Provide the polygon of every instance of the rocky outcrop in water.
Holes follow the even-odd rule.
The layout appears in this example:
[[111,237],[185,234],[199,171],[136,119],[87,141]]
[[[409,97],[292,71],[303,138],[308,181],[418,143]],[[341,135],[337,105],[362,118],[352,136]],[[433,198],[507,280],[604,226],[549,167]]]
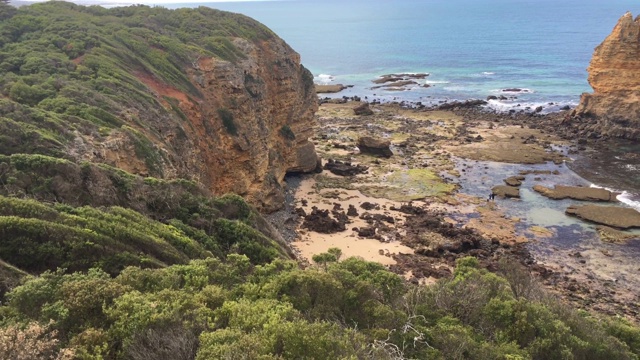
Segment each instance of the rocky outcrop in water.
[[610,206],[584,205],[580,206],[572,205],[565,210],[566,214],[578,217],[588,221],[620,229],[639,228],[640,226],[640,213],[634,209],[630,208]]
[[594,90],[592,94],[583,94],[579,105],[576,109],[576,114],[582,118],[585,126],[590,127],[592,131],[604,135],[632,139],[640,139],[640,16],[634,20],[631,13],[626,13],[619,21],[611,33],[595,50],[590,64],[588,68],[589,75],[588,80]]

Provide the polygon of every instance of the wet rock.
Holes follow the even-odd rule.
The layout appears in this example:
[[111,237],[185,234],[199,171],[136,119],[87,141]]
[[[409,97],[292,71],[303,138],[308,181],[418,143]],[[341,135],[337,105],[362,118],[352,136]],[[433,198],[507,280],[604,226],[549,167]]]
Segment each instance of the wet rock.
[[390,158],[393,154],[390,149],[390,141],[372,137],[367,136],[365,137],[360,137],[357,142],[357,145],[361,152],[383,157]]
[[601,241],[611,243],[618,243],[616,244],[625,243],[632,239],[640,239],[640,234],[636,234],[628,232],[621,231],[605,226],[597,226],[596,230],[600,237]]
[[512,176],[506,179],[504,179],[505,184],[509,185],[510,186],[517,187],[521,186],[523,181],[525,180],[525,176],[519,175],[521,176]]
[[585,205],[579,206],[574,205],[567,208],[565,212],[566,214],[578,217],[588,221],[608,226],[622,229],[635,228],[640,228],[640,213],[634,209],[621,207],[611,206]]
[[521,175],[526,175],[530,174],[543,175],[548,175],[553,174],[557,175],[560,173],[556,170],[553,171],[553,172],[549,170],[523,170],[518,173]]
[[423,79],[430,75],[426,73],[419,73],[415,74],[407,73],[401,74],[389,74],[383,75],[377,79],[371,81],[376,84],[383,84],[392,82],[396,82],[404,80],[415,79]]
[[351,163],[347,162],[338,161],[338,160],[329,159],[325,165],[323,169],[327,170],[336,175],[343,176],[353,176],[359,174],[365,173],[369,170],[367,166],[359,165],[352,165]]
[[520,198],[519,188],[507,185],[499,185],[492,188],[492,193],[495,195],[508,198]]
[[328,93],[336,93],[341,91],[347,88],[348,87],[342,84],[336,84],[334,85],[315,85],[315,90],[317,94]]
[[598,188],[577,187],[557,185],[553,189],[545,187],[541,185],[534,185],[533,190],[548,198],[556,200],[564,199],[568,198],[576,200],[587,201],[603,201],[607,202],[612,201],[616,201],[616,194],[604,189]]
[[466,101],[458,101],[448,102],[440,105],[435,109],[440,110],[451,110],[457,108],[470,108],[482,106],[487,104],[487,101],[483,100],[468,100]]

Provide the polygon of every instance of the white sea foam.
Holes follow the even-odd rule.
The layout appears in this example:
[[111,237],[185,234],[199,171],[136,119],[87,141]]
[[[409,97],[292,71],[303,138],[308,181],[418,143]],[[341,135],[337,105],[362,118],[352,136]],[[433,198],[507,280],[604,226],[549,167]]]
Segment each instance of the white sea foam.
[[453,86],[448,86],[443,88],[444,90],[449,91],[466,91],[470,88],[459,85],[451,85]]
[[451,82],[447,81],[429,80],[425,80],[424,83],[427,84],[431,85],[436,84],[448,84]]
[[495,75],[495,72],[482,72],[482,75]]
[[619,196],[618,194],[617,199],[621,202],[639,211],[640,211],[640,200],[634,200],[633,198],[633,194],[630,193],[626,191],[623,191]]
[[319,74],[319,75],[315,77],[315,81],[320,84],[327,84],[333,81],[336,78],[332,75],[326,74]]
[[639,211],[640,211],[640,199],[638,199],[638,195],[635,195],[627,191],[623,191],[621,192],[617,190],[593,184],[592,183],[589,187],[594,188],[604,189],[615,193],[619,193],[617,200]]
[[524,102],[516,99],[514,100],[497,100],[493,99],[488,101],[486,108],[499,112],[509,112],[510,110],[532,112],[537,108],[542,107],[541,115],[559,111],[566,106],[574,107],[578,104],[574,102],[557,102],[550,105],[546,102]]

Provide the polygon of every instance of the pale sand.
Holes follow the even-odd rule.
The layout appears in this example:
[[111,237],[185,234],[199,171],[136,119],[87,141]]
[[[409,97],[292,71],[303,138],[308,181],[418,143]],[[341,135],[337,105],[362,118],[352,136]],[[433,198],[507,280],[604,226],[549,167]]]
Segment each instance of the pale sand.
[[[401,244],[390,235],[382,235],[390,242],[383,242],[373,239],[362,239],[358,237],[356,232],[350,229],[357,227],[364,227],[369,226],[365,221],[357,217],[352,217],[346,231],[332,234],[324,234],[303,230],[299,230],[301,237],[291,245],[298,250],[301,256],[311,263],[313,255],[325,252],[330,248],[337,247],[342,250],[343,258],[355,256],[385,265],[396,264],[390,254],[404,253],[412,254],[414,250]],[[308,205],[304,207],[305,211],[310,212],[312,206],[316,206],[320,209],[332,210],[334,203],[340,203],[345,212],[352,203],[357,209],[360,215],[367,211],[359,207],[365,201],[380,204],[380,210],[370,210],[369,213],[385,214],[394,217],[396,224],[389,224],[399,236],[403,236],[402,223],[403,217],[401,213],[389,210],[391,206],[401,206],[399,202],[367,197],[356,190],[328,189],[319,192],[314,189],[315,179],[310,178],[303,180],[296,192],[295,197],[298,202],[303,199],[308,200]],[[331,199],[323,198],[321,194],[338,190],[339,199]]]

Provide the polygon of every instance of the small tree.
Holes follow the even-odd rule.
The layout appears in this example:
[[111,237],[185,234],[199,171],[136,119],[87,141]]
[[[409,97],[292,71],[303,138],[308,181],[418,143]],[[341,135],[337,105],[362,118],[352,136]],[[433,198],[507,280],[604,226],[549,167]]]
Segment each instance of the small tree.
[[337,260],[336,255],[333,254],[328,252],[323,253],[317,254],[312,256],[312,260],[316,263],[322,265],[325,271],[327,270],[327,263],[332,262],[336,262]]
[[336,259],[336,261],[339,261],[342,255],[342,251],[340,248],[334,247],[333,248],[329,248],[327,251],[327,253],[334,255]]

